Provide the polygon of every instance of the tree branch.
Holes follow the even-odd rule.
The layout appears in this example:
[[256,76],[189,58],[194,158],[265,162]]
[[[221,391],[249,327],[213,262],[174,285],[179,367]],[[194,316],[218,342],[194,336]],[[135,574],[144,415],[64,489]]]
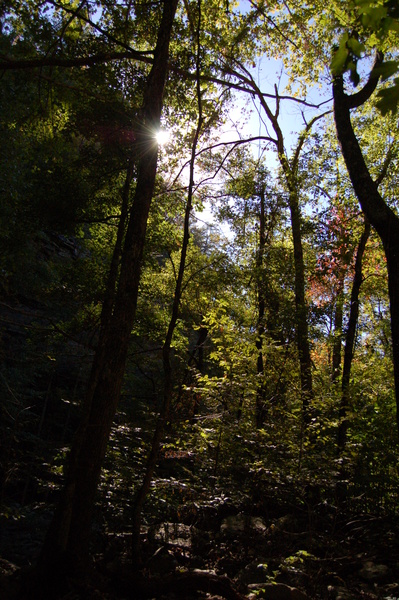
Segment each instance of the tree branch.
[[51,56],[45,56],[36,58],[19,60],[0,53],[0,70],[4,71],[9,70],[18,70],[40,68],[47,66],[55,66],[67,68],[74,67],[89,66],[114,60],[133,59],[150,64],[154,63],[152,58],[132,49],[125,52],[109,52],[96,54],[84,57],[72,58],[67,58]]
[[379,79],[379,75],[377,71],[377,67],[381,65],[383,60],[383,56],[382,52],[377,52],[376,55],[372,70],[371,71],[368,80],[362,89],[358,92],[352,95],[345,95],[346,101],[349,109],[357,108],[366,102],[371,96],[375,90],[377,86]]
[[306,128],[305,129],[300,136],[298,142],[295,152],[294,156],[291,163],[292,171],[295,171],[298,165],[299,157],[301,151],[304,143],[308,134],[311,130],[313,124],[319,120],[332,112],[332,109],[321,114],[316,116],[310,120],[310,122],[306,124]]
[[380,173],[375,181],[377,187],[381,184],[387,173],[389,166],[392,161],[394,155],[395,141],[393,141],[390,146],[387,153]]

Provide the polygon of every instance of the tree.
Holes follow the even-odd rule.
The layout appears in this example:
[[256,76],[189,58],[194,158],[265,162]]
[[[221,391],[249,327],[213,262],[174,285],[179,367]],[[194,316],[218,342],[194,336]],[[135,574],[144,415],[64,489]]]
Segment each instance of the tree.
[[176,282],[170,319],[162,350],[162,357],[164,376],[163,402],[153,437],[151,451],[148,458],[145,476],[136,496],[133,510],[132,529],[132,549],[133,561],[140,561],[140,536],[142,508],[149,491],[158,456],[161,441],[169,414],[173,393],[173,372],[171,362],[171,351],[172,341],[180,311],[180,307],[190,234],[190,217],[193,205],[195,162],[198,142],[203,124],[202,99],[200,82],[201,62],[201,51],[200,36],[202,27],[201,16],[201,0],[198,0],[197,24],[195,34],[197,72],[196,91],[198,106],[198,120],[193,139],[191,151],[188,192],[184,218],[183,235],[179,265]]
[[[292,58],[287,46],[304,51],[293,68],[298,75],[300,64],[314,70],[315,47],[325,49],[337,34],[320,0],[313,6],[291,2],[277,3],[273,14],[267,2],[252,2],[249,12],[213,1],[184,2],[175,18],[176,1],[118,4],[83,2],[77,6],[53,1],[46,17],[46,3],[18,0],[8,4],[15,26],[4,43],[2,62],[9,85],[0,135],[5,147],[29,159],[16,161],[11,153],[1,157],[3,186],[10,203],[0,210],[12,221],[4,228],[6,245],[22,216],[28,214],[28,226],[19,235],[61,225],[46,208],[58,193],[63,202],[62,221],[86,237],[81,243],[87,259],[78,261],[81,283],[77,300],[71,273],[58,286],[75,301],[68,309],[91,312],[90,349],[98,342],[78,432],[73,444],[64,489],[41,556],[39,576],[80,574],[87,566],[91,517],[110,429],[114,431],[106,469],[116,455],[114,442],[123,411],[112,426],[126,368],[123,407],[136,416],[141,407],[152,419],[157,413],[157,391],[163,400],[146,476],[138,492],[133,528],[136,542],[139,537],[141,513],[157,460],[160,439],[168,411],[174,419],[167,433],[172,445],[199,453],[183,495],[190,500],[191,519],[204,497],[211,512],[222,504],[226,490],[239,510],[255,501],[260,512],[271,488],[292,497],[316,480],[325,499],[333,499],[331,472],[337,473],[336,437],[337,417],[341,416],[339,439],[343,458],[365,473],[372,457],[375,473],[384,473],[365,442],[373,441],[380,457],[388,444],[380,443],[392,407],[387,364],[390,344],[386,334],[386,298],[383,293],[384,277],[378,279],[378,294],[372,294],[358,320],[360,264],[368,232],[353,231],[351,191],[339,167],[332,176],[322,158],[317,169],[305,154],[308,148],[335,145],[321,130],[313,138],[310,131],[321,116],[319,108],[290,93],[290,100],[300,107],[304,129],[290,151],[283,128],[285,95],[276,87],[272,94],[262,92],[250,63],[266,44]],[[276,176],[258,160],[236,151],[248,140],[221,142],[210,128],[221,121],[224,100],[234,89],[254,98],[267,130],[262,142],[276,151]],[[151,426],[125,420],[129,441],[124,458],[126,470],[122,515],[131,517],[131,487],[136,486]],[[220,213],[230,224],[229,240],[223,244],[206,229],[188,231],[193,198],[220,201]],[[13,105],[13,88],[18,80],[29,95],[38,82],[51,101],[42,103],[33,119],[23,125],[22,102]],[[355,245],[359,245],[344,359],[342,394],[339,387],[347,296]],[[162,123],[172,123],[176,134],[169,150],[163,149],[160,162],[151,136],[160,123],[163,103]],[[321,232],[319,212],[313,211],[319,192],[324,193],[325,227]],[[299,502],[311,519],[315,503],[305,493]],[[215,167],[208,154],[221,147],[228,148]],[[175,501],[157,509],[162,518],[174,514]],[[297,44],[302,34],[311,31],[317,39],[306,40],[311,48]],[[365,145],[365,125],[359,120],[355,129]],[[4,269],[16,254],[11,251],[0,259]],[[315,308],[317,291],[327,299],[324,306]],[[379,189],[381,196],[390,197],[390,181]],[[198,165],[203,181],[194,183],[194,163]],[[309,284],[318,264],[318,290]],[[325,48],[321,34],[323,17],[328,26]],[[193,149],[185,167],[182,145]],[[102,471],[110,490],[113,471]],[[355,321],[360,332],[353,357]],[[90,295],[90,273],[95,273],[95,287]],[[164,87],[168,65],[172,85]],[[154,506],[147,504],[148,515],[154,520]],[[377,323],[376,332],[367,329],[368,322]],[[120,464],[118,468],[118,483],[124,475]],[[351,362],[350,399],[347,394]],[[183,217],[186,187],[188,200]],[[29,214],[32,207],[43,214]],[[307,107],[314,118],[306,119]],[[257,427],[253,426],[255,405]]]
[[110,317],[103,321],[86,396],[82,411],[82,419],[70,453],[64,489],[45,542],[40,559],[39,568],[48,572],[61,561],[66,553],[72,561],[71,568],[83,568],[88,560],[90,532],[95,496],[112,423],[117,406],[121,389],[130,336],[136,310],[138,290],[148,214],[154,188],[157,163],[157,147],[152,134],[160,128],[163,95],[167,72],[170,38],[178,0],[167,0],[164,4],[161,20],[158,31],[153,63],[145,87],[139,127],[136,132],[136,146],[138,150],[137,175],[136,187],[123,246],[119,278]]
[[[258,383],[256,394],[256,426],[260,429],[264,426],[271,405],[278,402],[279,386],[271,386],[268,375],[272,367],[266,363],[271,359],[271,345],[284,346],[287,342],[281,329],[281,299],[277,290],[278,285],[273,276],[274,267],[272,257],[275,243],[285,220],[285,204],[282,193],[275,188],[271,173],[266,167],[262,159],[254,160],[249,153],[237,148],[222,168],[225,177],[224,192],[217,201],[217,217],[228,224],[234,237],[233,242],[237,262],[246,273],[253,286],[251,293],[256,299],[256,328],[257,332],[255,344],[257,350],[256,369]],[[286,303],[291,302],[291,298],[286,297]],[[278,274],[283,279],[283,271]]]
[[362,267],[363,257],[368,239],[370,235],[370,224],[366,219],[364,225],[364,229],[359,242],[356,253],[354,274],[351,293],[349,314],[345,338],[345,343],[344,358],[342,376],[342,393],[339,411],[339,423],[337,437],[338,448],[340,452],[345,449],[348,427],[347,414],[350,407],[350,380],[356,330],[359,312],[359,294],[361,285],[363,281]]
[[[371,0],[355,0],[350,2],[347,11],[353,26],[352,31],[349,33],[348,24],[344,25],[344,30],[339,40],[339,45],[335,47],[331,63],[331,71],[334,76],[339,76],[346,72],[350,74],[350,79],[355,87],[359,84],[360,77],[357,71],[357,65],[367,48],[374,48],[381,52],[387,52],[391,55],[389,60],[379,65],[378,74],[383,80],[388,80],[399,71],[399,61],[394,53],[397,49],[399,28],[399,12],[395,2],[388,0],[381,2],[375,2]],[[389,112],[395,113],[399,103],[399,78],[396,77],[392,83],[377,92],[377,106],[383,115]]]
[[311,406],[313,395],[312,373],[310,347],[308,328],[308,312],[305,291],[306,285],[302,238],[302,220],[300,202],[300,186],[298,176],[298,169],[300,154],[306,139],[313,126],[324,114],[317,115],[305,124],[305,129],[299,136],[296,147],[290,158],[284,144],[284,136],[279,122],[281,99],[276,87],[275,90],[275,107],[274,112],[268,102],[267,95],[262,93],[248,69],[238,64],[236,70],[226,66],[227,72],[238,80],[242,89],[257,98],[263,111],[274,132],[275,137],[267,137],[263,138],[274,145],[288,194],[288,201],[290,212],[294,254],[295,283],[296,327],[296,336],[301,378],[301,389],[303,404],[303,413],[304,423],[308,425],[311,419]]
[[[351,122],[350,110],[360,106],[369,99],[376,88],[379,80],[378,67],[381,63],[382,57],[378,54],[374,67],[370,74],[368,81],[360,91],[352,95],[347,95],[344,90],[343,74],[335,75],[333,83],[334,105],[334,114],[338,138],[341,145],[343,156],[356,194],[367,218],[378,233],[382,241],[387,261],[389,294],[390,298],[391,322],[393,349],[394,376],[397,404],[397,424],[399,430],[399,271],[398,267],[399,253],[398,237],[399,233],[399,219],[395,212],[384,200],[378,190],[378,180],[373,179],[367,166]],[[388,152],[386,162],[387,168],[390,160]]]

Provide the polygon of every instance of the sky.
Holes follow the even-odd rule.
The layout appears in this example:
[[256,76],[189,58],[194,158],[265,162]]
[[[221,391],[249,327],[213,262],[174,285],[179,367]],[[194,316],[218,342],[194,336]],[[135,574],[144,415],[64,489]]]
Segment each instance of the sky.
[[[229,111],[228,118],[219,133],[220,141],[229,142],[236,139],[249,138],[260,136],[268,136],[273,137],[273,131],[264,114],[263,109],[259,108],[259,102],[252,102],[248,94],[236,92],[234,101]],[[273,94],[276,83],[282,95],[289,79],[284,73],[281,61],[268,58],[260,57],[255,67],[251,69],[251,74],[262,92]],[[286,145],[288,151],[297,144],[298,136],[305,126],[301,112],[304,107],[296,102],[288,100],[281,102],[280,109],[279,124],[283,132]],[[255,159],[264,154],[268,168],[273,172],[277,172],[278,166],[277,158],[272,143],[265,150],[265,141],[260,140],[251,142],[250,147]],[[323,95],[319,88],[309,89],[308,99],[316,104],[325,101],[328,97],[328,89]],[[197,214],[198,218],[210,223],[214,222],[210,206],[206,206],[203,212]],[[306,108],[305,116],[308,121],[320,111],[314,109]],[[270,106],[274,112],[275,104],[272,100]],[[329,107],[327,103],[322,109],[327,111]],[[223,231],[228,234],[228,228],[222,227]]]

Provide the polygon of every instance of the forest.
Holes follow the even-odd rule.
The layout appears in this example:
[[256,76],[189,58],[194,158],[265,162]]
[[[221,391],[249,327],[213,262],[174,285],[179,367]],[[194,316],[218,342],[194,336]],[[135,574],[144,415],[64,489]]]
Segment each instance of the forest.
[[1,600],[122,600],[147,599],[399,600],[399,134],[399,4],[395,0],[6,0],[0,3],[0,591]]

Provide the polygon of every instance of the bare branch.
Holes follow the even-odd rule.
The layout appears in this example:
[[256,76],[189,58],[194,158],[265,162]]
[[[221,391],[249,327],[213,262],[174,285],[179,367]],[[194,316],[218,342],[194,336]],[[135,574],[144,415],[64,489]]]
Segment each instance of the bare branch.
[[389,166],[392,161],[394,155],[395,145],[396,147],[395,140],[390,144],[390,145],[383,164],[382,167],[381,171],[375,182],[378,188],[379,184],[380,185],[387,174]]
[[[87,17],[83,14],[77,11],[73,8],[69,8],[64,4],[60,4],[54,0],[46,0],[55,7],[68,13],[73,15],[73,17],[79,16],[77,17],[89,25],[94,29],[100,33],[110,41],[119,46],[129,51],[132,50],[129,44],[127,44],[123,41],[116,38],[111,34],[107,31],[102,28],[99,24]],[[152,50],[150,53],[153,54]]]
[[292,162],[292,169],[294,172],[297,168],[299,159],[299,156],[305,141],[315,122],[319,120],[329,114],[331,114],[332,110],[330,110],[314,117],[306,124],[306,128],[299,137],[298,142]]
[[[236,140],[223,142],[219,142],[203,148],[196,153],[196,157],[204,153],[215,149],[219,147],[232,145],[234,148],[230,149],[227,156],[238,146],[256,141],[264,140],[272,143],[277,146],[277,141],[273,138],[266,136],[256,136],[249,138]],[[173,181],[176,182],[186,167],[190,165],[190,160],[187,160],[181,167]],[[226,157],[222,160],[225,161]]]

